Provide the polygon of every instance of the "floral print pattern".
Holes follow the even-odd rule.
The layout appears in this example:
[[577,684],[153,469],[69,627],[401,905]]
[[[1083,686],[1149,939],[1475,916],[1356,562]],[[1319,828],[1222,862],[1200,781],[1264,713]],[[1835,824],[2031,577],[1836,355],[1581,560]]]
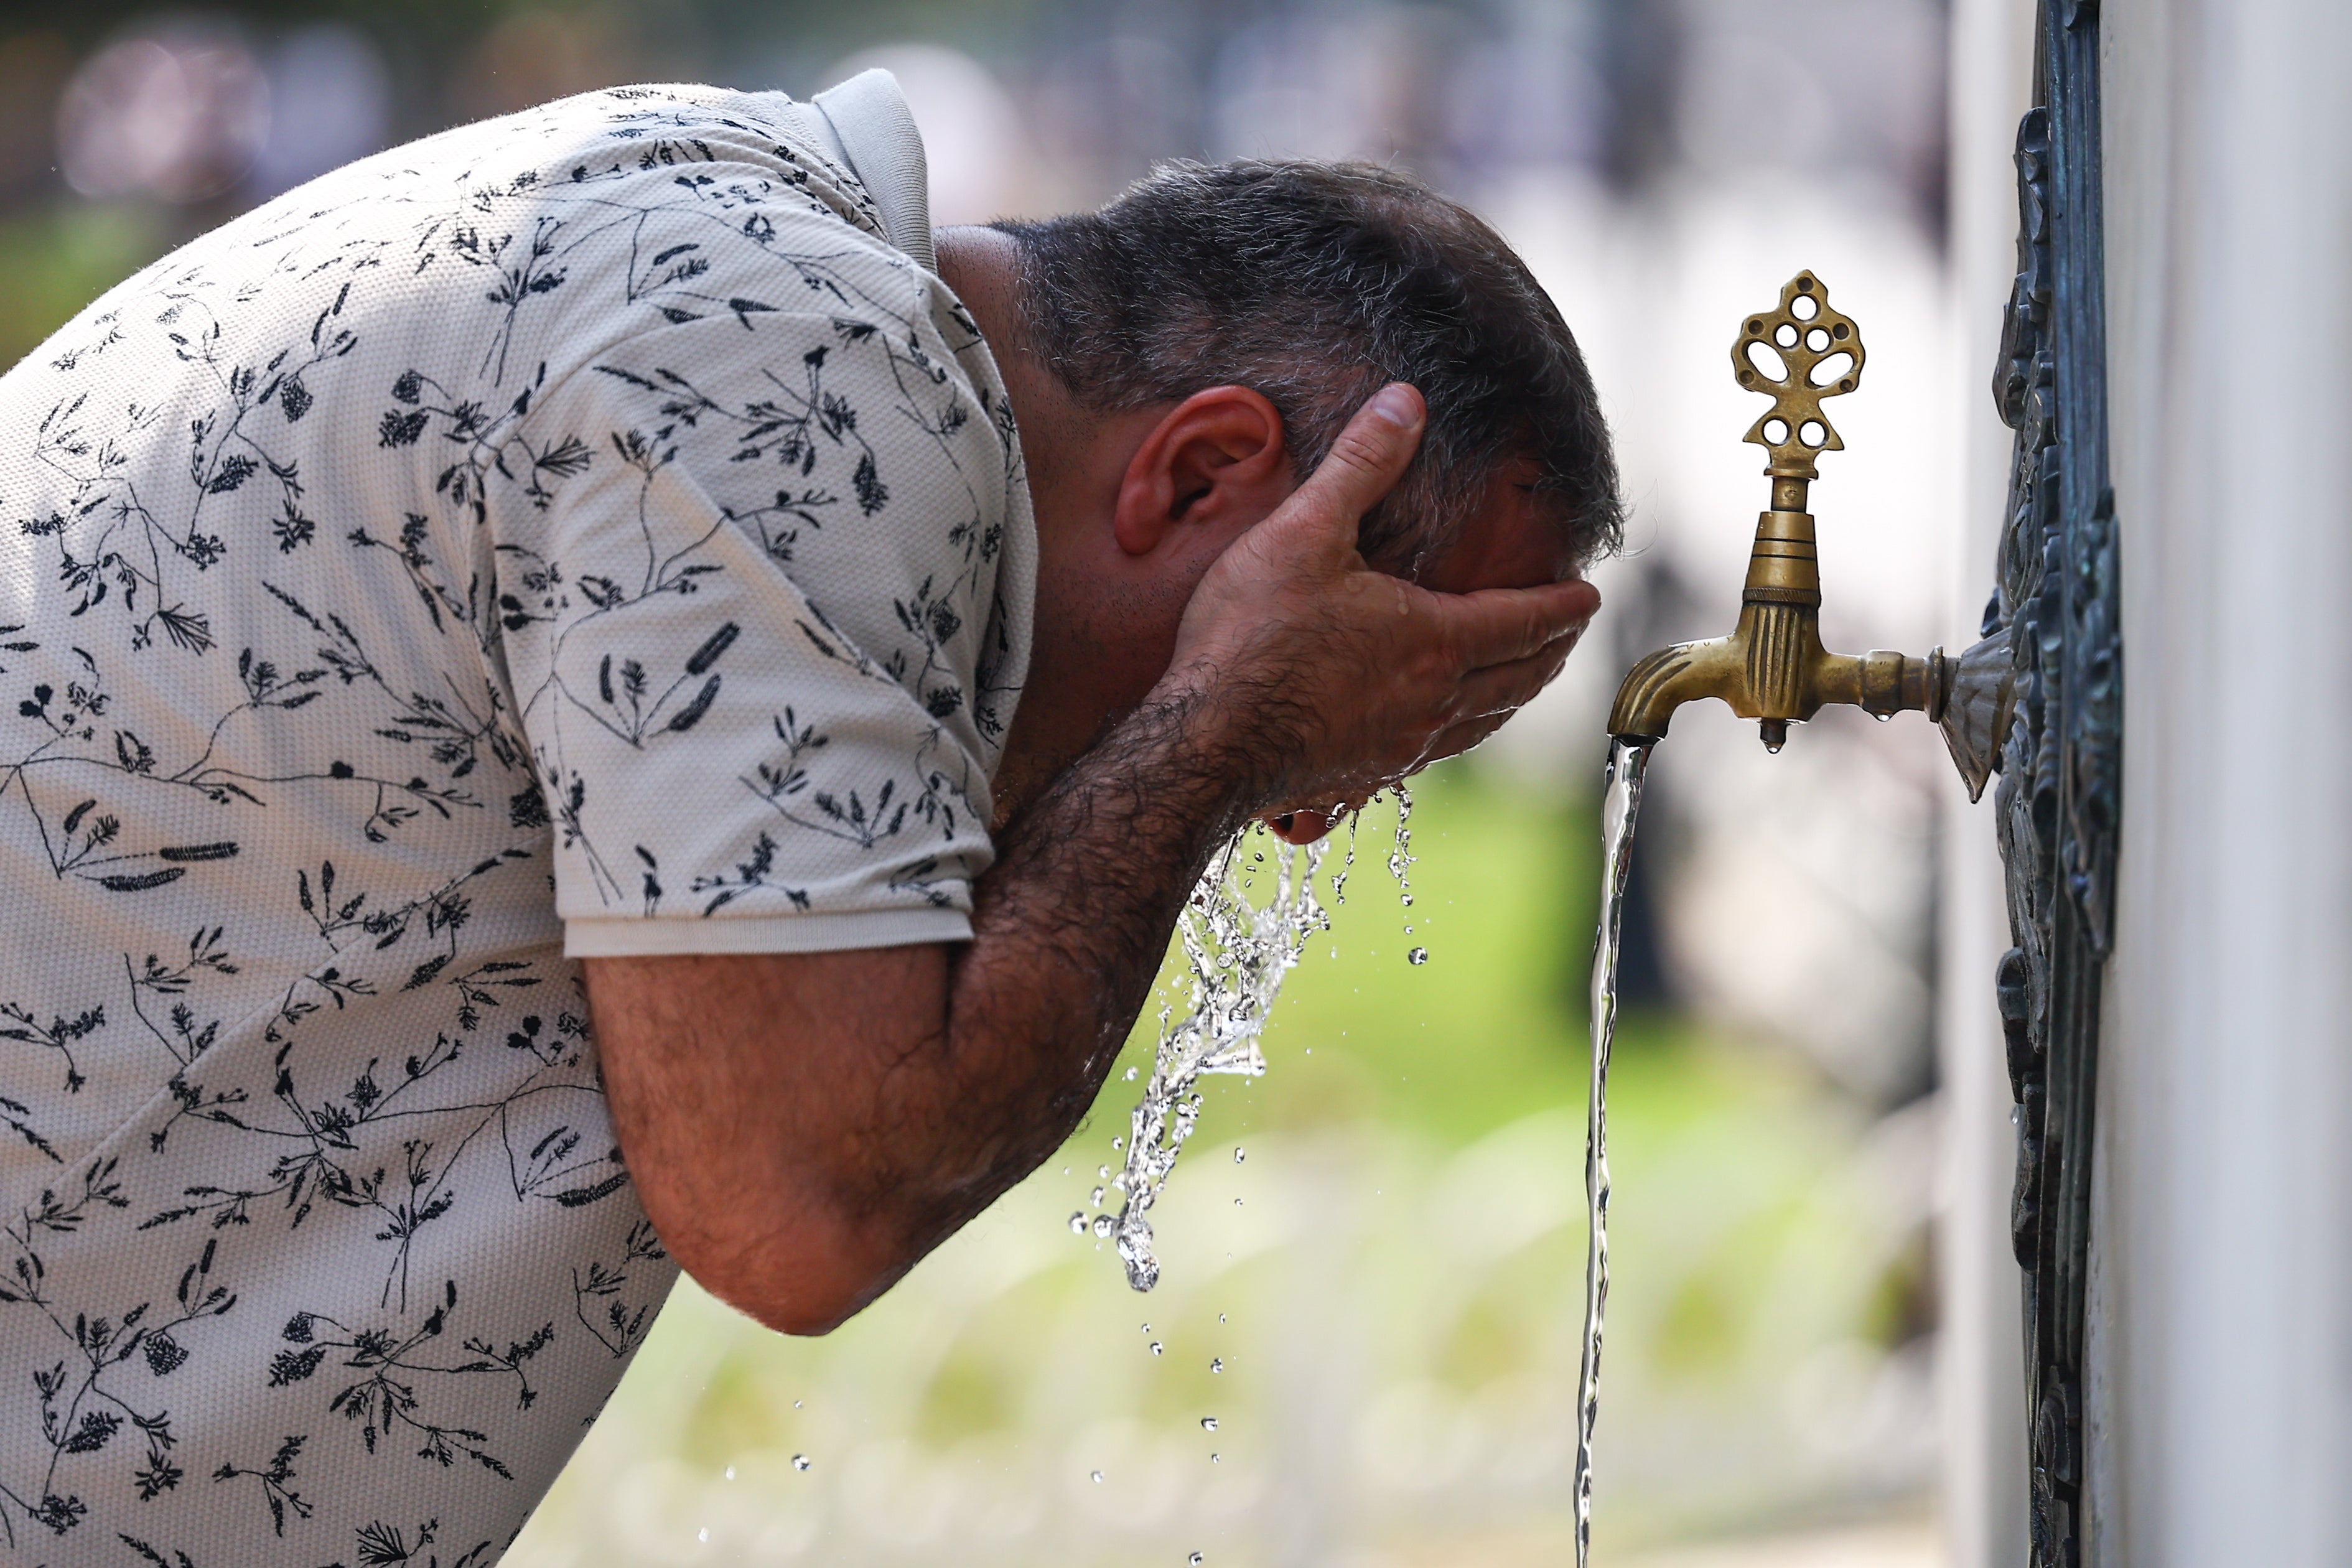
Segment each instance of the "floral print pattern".
[[872,199],[799,106],[780,97],[668,87],[594,93],[379,154],[241,216],[114,289],[0,383],[0,858],[9,894],[0,986],[0,1547],[26,1563],[485,1566],[504,1550],[644,1339],[675,1270],[635,1202],[606,1115],[575,960],[583,953],[794,951],[967,936],[971,882],[988,864],[989,781],[1026,666],[1034,541],[1011,416],[987,346],[946,287],[886,242]]

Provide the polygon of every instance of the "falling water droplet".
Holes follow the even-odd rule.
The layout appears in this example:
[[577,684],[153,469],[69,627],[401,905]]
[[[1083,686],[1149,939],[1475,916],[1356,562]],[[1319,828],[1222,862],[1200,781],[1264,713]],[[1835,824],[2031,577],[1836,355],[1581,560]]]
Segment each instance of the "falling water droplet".
[[1244,1147],[1236,1145],[1234,1153],[1234,1160],[1236,1164],[1244,1163],[1245,1156]]
[[1135,1066],[1130,1066],[1124,1074],[1124,1081],[1132,1082],[1136,1080],[1139,1075],[1139,1068]]
[[1332,878],[1332,892],[1334,905],[1345,905],[1344,889],[1355,859],[1357,835],[1360,818],[1358,813],[1351,811],[1349,815],[1349,832],[1342,867]]
[[1189,1554],[1187,1561],[1189,1568],[1199,1568],[1204,1560],[1203,1555],[1201,1552],[1195,1551]]
[[1092,1189],[1089,1201],[1093,1205],[1099,1207],[1104,1202],[1106,1194],[1106,1187],[1098,1185]]
[[1112,1147],[1115,1152],[1123,1150],[1125,1142],[1123,1136],[1115,1136],[1112,1142]]
[[1092,1225],[1093,1234],[1098,1238],[1107,1238],[1110,1237],[1115,1226],[1115,1221],[1108,1214],[1096,1215]]
[[1090,1472],[1090,1479],[1097,1484],[1101,1484],[1104,1479],[1103,1471],[1097,1469]]
[[805,1454],[794,1454],[792,1459],[793,1468],[797,1471],[807,1471],[811,1467],[812,1462]]
[[1160,1342],[1155,1341],[1150,1343],[1150,1352],[1156,1358],[1163,1353],[1163,1346]]
[[1216,1452],[1213,1451],[1209,1457],[1212,1464],[1220,1462],[1220,1455]]
[[1097,1173],[1097,1179],[1108,1179],[1110,1173],[1108,1164],[1098,1165]]
[[737,1476],[736,1468],[730,1465],[724,1469],[724,1479],[730,1481],[734,1480]]
[[803,1401],[796,1399],[793,1403],[793,1408],[798,1409],[803,1407]]
[[698,1528],[697,1535],[698,1542],[707,1543],[709,1538],[709,1531],[707,1526]]
[[1425,947],[1416,946],[1410,951],[1407,956],[1409,963],[1417,966],[1425,964],[1428,960],[1428,952]]
[[1074,1211],[1069,1219],[1069,1227],[1074,1234],[1084,1235],[1088,1227],[1084,1211]]
[[1234,1200],[1234,1206],[1244,1206],[1244,1201],[1241,1197],[1237,1196]]
[[1224,1368],[1221,1358],[1213,1358],[1209,1370],[1213,1373],[1221,1373]]
[[1401,902],[1404,907],[1411,908],[1413,904],[1414,900],[1412,893],[1408,889],[1401,893]]
[[1218,1419],[1213,1416],[1206,1416],[1202,1418],[1200,1424],[1202,1429],[1208,1431],[1216,1431],[1219,1426]]
[[1227,1315],[1222,1311],[1218,1316],[1218,1321],[1221,1325],[1227,1321]]

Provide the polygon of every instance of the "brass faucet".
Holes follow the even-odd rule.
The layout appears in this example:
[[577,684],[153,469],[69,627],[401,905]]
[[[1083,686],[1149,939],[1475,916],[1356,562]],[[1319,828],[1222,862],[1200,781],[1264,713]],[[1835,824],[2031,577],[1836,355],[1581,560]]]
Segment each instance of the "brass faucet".
[[1782,287],[1778,310],[1748,317],[1730,352],[1738,384],[1775,398],[1743,437],[1768,449],[1771,507],[1759,516],[1738,624],[1729,637],[1664,647],[1636,662],[1621,685],[1608,723],[1613,737],[1658,741],[1679,706],[1702,698],[1719,698],[1742,718],[1756,719],[1766,749],[1780,752],[1790,722],[1810,720],[1824,704],[1850,703],[1881,717],[1914,709],[1940,723],[1952,696],[1955,664],[1937,647],[1922,659],[1886,650],[1843,656],[1824,649],[1816,625],[1822,599],[1813,517],[1805,510],[1819,451],[1843,449],[1843,443],[1822,410],[1822,400],[1856,388],[1866,354],[1855,322],[1831,308],[1826,289],[1813,274],[1803,271]]

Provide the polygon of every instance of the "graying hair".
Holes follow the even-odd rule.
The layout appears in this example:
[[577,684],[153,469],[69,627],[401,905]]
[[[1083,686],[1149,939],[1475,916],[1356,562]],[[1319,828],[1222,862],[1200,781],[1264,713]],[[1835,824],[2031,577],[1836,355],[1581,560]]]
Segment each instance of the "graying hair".
[[1318,465],[1356,408],[1382,384],[1408,381],[1423,392],[1430,415],[1419,454],[1396,489],[1363,521],[1360,548],[1371,563],[1409,574],[1441,556],[1502,465],[1526,456],[1538,465],[1538,503],[1583,563],[1620,544],[1622,510],[1609,436],[1578,345],[1550,300],[1503,239],[1480,218],[1408,175],[1372,164],[1251,160],[1215,164],[1166,163],[1095,213],[998,225],[1022,249],[1024,325],[1037,350],[1081,405],[1108,410],[1150,406],[1223,384],[1251,386],[1276,405],[1299,476]]

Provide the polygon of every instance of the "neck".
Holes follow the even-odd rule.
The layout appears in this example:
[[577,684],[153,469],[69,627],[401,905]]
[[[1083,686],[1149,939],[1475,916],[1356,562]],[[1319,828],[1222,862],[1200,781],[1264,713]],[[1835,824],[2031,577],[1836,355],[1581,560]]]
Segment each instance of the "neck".
[[949,284],[980,328],[1009,382],[1012,373],[1010,362],[1018,355],[1020,252],[1017,242],[1003,232],[987,227],[960,226],[936,229],[934,238],[940,276]]
[[[1013,414],[1030,488],[1041,560],[1056,550],[1062,464],[1056,454],[1074,432],[1079,410],[1052,372],[1029,348],[1021,321],[1019,244],[1008,235],[982,226],[950,226],[934,231],[939,272],[976,323],[994,359]],[[1066,706],[1049,626],[1033,626],[1032,658],[1024,691],[994,777],[995,826],[1002,827],[1052,775],[1068,748],[1056,720]],[[1041,623],[1047,595],[1037,597]]]

